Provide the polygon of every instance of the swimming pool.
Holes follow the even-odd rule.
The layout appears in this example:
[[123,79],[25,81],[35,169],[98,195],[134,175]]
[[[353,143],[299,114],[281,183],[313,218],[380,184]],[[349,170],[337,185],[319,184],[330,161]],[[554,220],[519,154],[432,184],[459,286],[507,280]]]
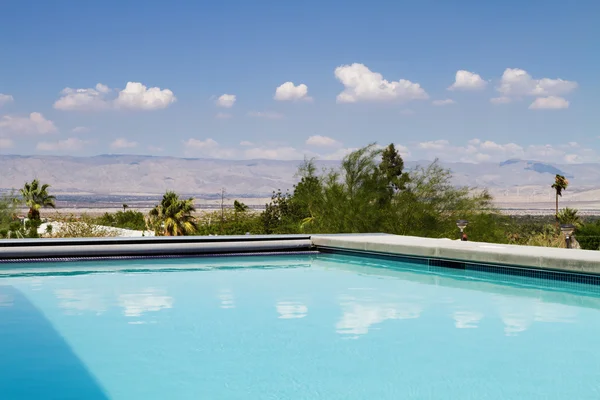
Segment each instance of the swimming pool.
[[420,265],[397,261],[329,254],[291,256],[203,258],[45,264],[4,265],[0,272],[0,399],[483,399],[600,399],[600,340],[600,297],[597,286],[447,269],[426,270]]

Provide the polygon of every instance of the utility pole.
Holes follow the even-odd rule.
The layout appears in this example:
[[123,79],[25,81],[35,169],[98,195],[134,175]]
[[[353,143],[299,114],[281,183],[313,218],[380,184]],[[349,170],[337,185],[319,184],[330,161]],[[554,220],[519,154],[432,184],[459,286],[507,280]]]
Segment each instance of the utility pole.
[[221,223],[222,227],[224,223],[224,200],[225,190],[223,187],[221,190]]

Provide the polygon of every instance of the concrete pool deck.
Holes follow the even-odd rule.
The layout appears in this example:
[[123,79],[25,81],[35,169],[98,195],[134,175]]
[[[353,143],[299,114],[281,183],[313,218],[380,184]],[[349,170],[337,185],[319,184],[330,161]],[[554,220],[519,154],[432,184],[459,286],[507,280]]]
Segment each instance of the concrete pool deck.
[[419,258],[435,259],[482,264],[514,266],[579,273],[600,274],[600,251],[537,247],[531,246],[509,245],[462,241],[446,239],[438,239],[392,235],[367,235],[356,234],[352,235],[311,235],[312,244],[318,249],[340,251],[363,252],[386,255],[394,255]]

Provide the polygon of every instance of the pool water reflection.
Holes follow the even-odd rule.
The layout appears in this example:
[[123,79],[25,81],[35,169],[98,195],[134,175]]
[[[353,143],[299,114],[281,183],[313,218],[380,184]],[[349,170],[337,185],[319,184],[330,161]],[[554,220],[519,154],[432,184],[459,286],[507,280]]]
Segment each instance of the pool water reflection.
[[59,275],[39,266],[4,272],[0,282],[0,376],[12,378],[0,380],[0,398],[229,399],[396,399],[401,398],[430,399],[529,399],[600,398],[598,329],[600,325],[600,299],[590,287],[550,288],[551,283],[537,286],[529,280],[453,271],[434,273],[423,271],[420,265],[339,255],[162,260],[145,262],[73,264],[69,267],[79,273],[66,273],[63,263]]

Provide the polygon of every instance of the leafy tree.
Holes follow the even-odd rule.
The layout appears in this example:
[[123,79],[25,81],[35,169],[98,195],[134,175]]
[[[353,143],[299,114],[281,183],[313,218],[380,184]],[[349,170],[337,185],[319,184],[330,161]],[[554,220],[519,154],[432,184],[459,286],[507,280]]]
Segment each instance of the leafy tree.
[[20,189],[20,193],[29,209],[28,218],[32,220],[40,220],[40,209],[50,207],[55,209],[55,196],[49,194],[48,192],[49,184],[40,185],[39,179],[35,179],[30,183],[25,183],[24,187]]
[[156,236],[178,236],[194,234],[197,229],[196,218],[191,214],[196,211],[193,198],[185,199],[180,199],[178,195],[172,191],[167,191],[163,197],[160,204],[156,205],[149,213],[147,223],[149,229],[154,230]]
[[435,237],[457,237],[456,219],[465,218],[475,225],[469,228],[470,237],[477,240],[509,241],[503,230],[505,222],[492,206],[489,193],[466,187],[457,189],[452,183],[450,171],[443,169],[435,162],[426,167],[420,167],[409,173],[403,172],[399,156],[392,146],[387,147],[386,162],[382,165],[383,152],[373,144],[353,152],[345,157],[339,169],[328,171],[319,176],[312,160],[306,161],[299,169],[300,182],[295,186],[293,194],[275,193],[262,218],[272,223],[266,225],[268,234],[277,231],[268,228],[273,225],[279,227],[277,232],[352,233],[381,232],[399,234]]
[[20,199],[16,197],[12,191],[11,193],[0,195],[0,238],[5,238],[24,237],[24,234],[21,223],[17,220],[17,211],[20,205]]
[[556,210],[555,215],[558,221],[559,207],[559,196],[563,197],[562,196],[562,191],[566,190],[568,186],[569,182],[568,181],[564,176],[557,174],[556,174],[555,178],[555,182],[553,183],[551,187],[555,190],[556,194]]
[[381,163],[379,165],[379,169],[387,182],[391,190],[395,191],[404,190],[409,180],[409,177],[408,173],[404,172],[404,162],[400,154],[396,149],[394,144],[392,142],[383,150]]
[[239,213],[240,212],[244,212],[248,210],[250,208],[245,204],[244,203],[237,201],[239,200],[234,200],[234,208],[235,212]]
[[295,201],[292,195],[289,191],[284,193],[280,190],[272,193],[271,201],[265,207],[265,209],[261,215],[261,221],[264,233],[269,234],[276,234],[299,233],[301,220],[307,217],[299,202]]

